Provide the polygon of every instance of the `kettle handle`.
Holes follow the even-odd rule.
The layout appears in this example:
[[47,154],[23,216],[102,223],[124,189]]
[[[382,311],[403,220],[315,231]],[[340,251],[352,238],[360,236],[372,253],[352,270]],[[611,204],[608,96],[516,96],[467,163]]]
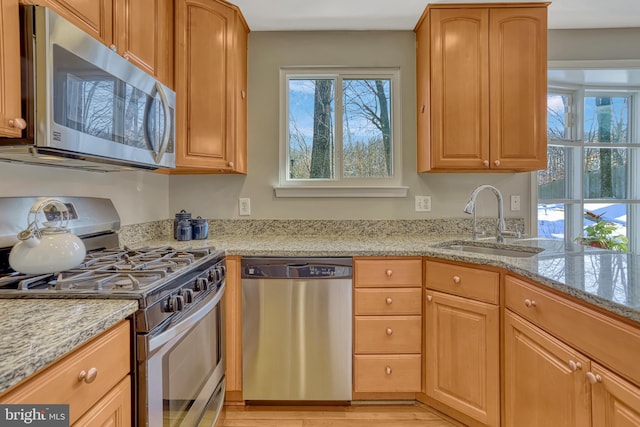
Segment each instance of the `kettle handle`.
[[38,214],[43,213],[45,208],[51,205],[56,206],[60,212],[60,219],[57,220],[61,228],[67,228],[70,217],[69,211],[66,205],[60,200],[53,198],[45,198],[35,203],[31,208],[28,214],[27,221],[28,219],[28,228],[32,228],[36,231],[40,231],[37,222]]

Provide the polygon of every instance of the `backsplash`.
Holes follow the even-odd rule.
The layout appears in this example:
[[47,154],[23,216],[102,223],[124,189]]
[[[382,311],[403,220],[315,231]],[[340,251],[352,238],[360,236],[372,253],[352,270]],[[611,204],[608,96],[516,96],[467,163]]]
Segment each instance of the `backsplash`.
[[[263,220],[209,220],[209,240],[221,235],[276,236],[360,235],[375,236],[453,234],[457,235],[466,234],[472,235],[472,218],[443,218],[441,219],[411,220]],[[132,245],[143,241],[167,237],[172,235],[173,219],[122,226],[119,235],[120,245]],[[478,228],[488,230],[490,235],[495,227],[496,218],[478,218]],[[515,230],[516,225],[524,227],[524,218],[505,218],[507,230]]]

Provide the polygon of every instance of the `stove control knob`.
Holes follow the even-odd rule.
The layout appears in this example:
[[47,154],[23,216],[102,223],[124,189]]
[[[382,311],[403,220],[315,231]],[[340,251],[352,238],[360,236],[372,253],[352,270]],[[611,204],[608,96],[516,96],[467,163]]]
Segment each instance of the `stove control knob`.
[[219,272],[216,266],[209,271],[209,280],[215,283],[219,281]]
[[209,281],[207,278],[201,277],[196,279],[195,290],[198,291],[207,291],[209,287]]
[[184,300],[185,303],[188,304],[192,303],[193,301],[194,294],[192,289],[184,289],[180,291],[180,296],[182,296]]
[[183,310],[184,308],[184,298],[180,295],[173,295],[169,297],[167,307],[169,312],[178,312]]

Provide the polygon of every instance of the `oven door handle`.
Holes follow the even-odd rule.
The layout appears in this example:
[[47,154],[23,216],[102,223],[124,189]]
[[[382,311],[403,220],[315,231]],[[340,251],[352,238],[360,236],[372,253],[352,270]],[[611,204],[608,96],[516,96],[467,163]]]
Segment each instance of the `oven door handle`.
[[207,296],[201,303],[202,305],[195,312],[191,313],[186,317],[182,319],[177,323],[161,333],[148,339],[148,352],[151,354],[168,342],[186,333],[199,321],[205,317],[208,313],[212,311],[214,307],[220,303],[224,293],[226,284],[224,279],[221,286],[218,291]]

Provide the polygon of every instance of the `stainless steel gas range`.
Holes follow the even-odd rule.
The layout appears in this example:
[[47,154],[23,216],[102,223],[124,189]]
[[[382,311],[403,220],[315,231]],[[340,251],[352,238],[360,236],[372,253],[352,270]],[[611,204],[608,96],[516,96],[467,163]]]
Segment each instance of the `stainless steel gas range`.
[[134,395],[135,421],[140,426],[214,426],[224,400],[224,375],[222,337],[221,301],[225,288],[225,262],[223,253],[212,248],[199,249],[166,247],[118,248],[117,230],[119,226],[119,218],[112,203],[106,199],[57,197],[72,209],[77,217],[69,221],[69,229],[81,237],[87,249],[87,255],[81,265],[69,270],[50,274],[24,275],[10,269],[7,259],[17,230],[25,227],[25,213],[39,198],[0,198],[0,298],[109,298],[138,300],[139,308],[133,319],[135,335],[132,339],[136,354]]

